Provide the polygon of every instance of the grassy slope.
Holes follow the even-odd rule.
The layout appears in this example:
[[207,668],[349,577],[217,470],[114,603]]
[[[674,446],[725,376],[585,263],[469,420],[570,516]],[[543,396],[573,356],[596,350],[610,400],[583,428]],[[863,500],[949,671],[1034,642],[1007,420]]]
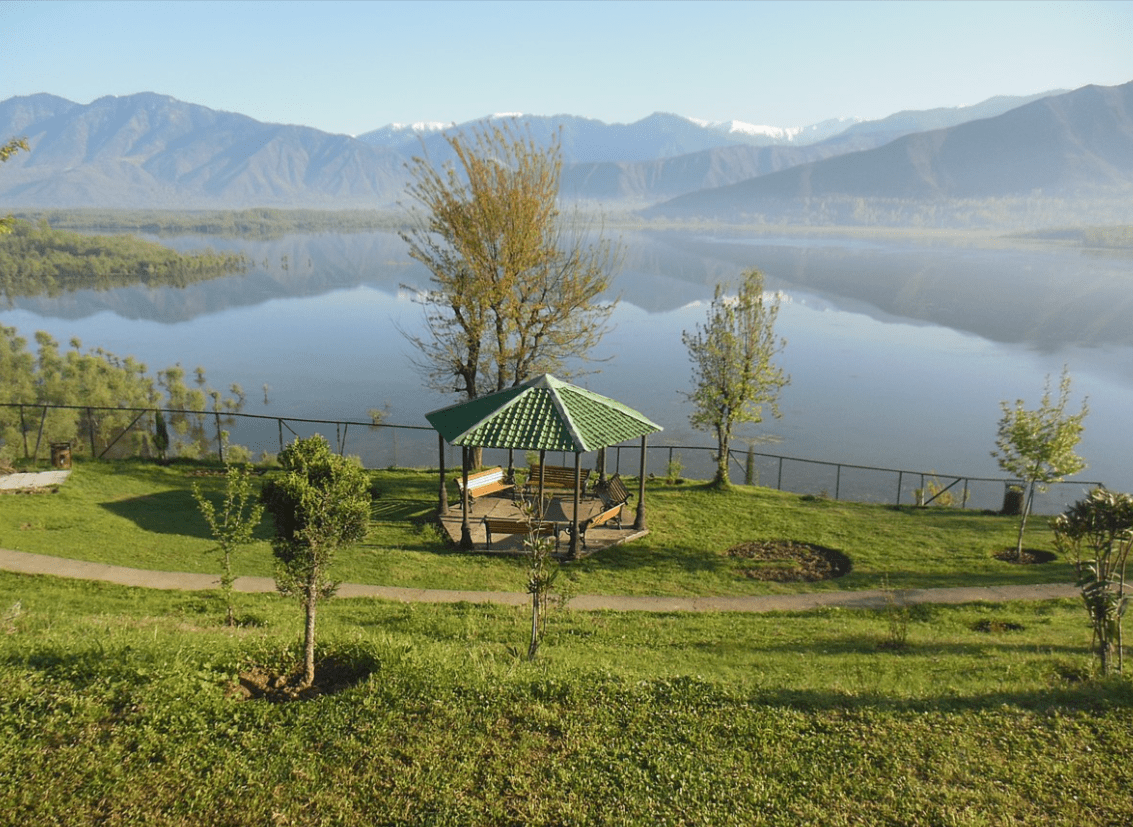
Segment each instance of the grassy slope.
[[[1016,566],[993,559],[992,552],[1013,545],[1016,519],[946,508],[915,509],[844,503],[743,486],[724,496],[694,484],[671,486],[650,483],[647,494],[649,537],[603,552],[570,567],[575,592],[601,594],[726,595],[877,587],[884,576],[896,587],[916,587],[1073,581],[1074,575],[1067,560],[1039,566]],[[183,465],[164,468],[137,463],[82,463],[56,494],[0,496],[0,547],[159,570],[219,572],[207,529],[192,498],[191,483],[201,482],[219,496],[220,479],[188,476]],[[375,471],[374,526],[366,542],[339,554],[334,575],[345,581],[397,586],[520,591],[526,579],[519,561],[456,553],[429,522],[435,495],[435,476],[422,471]],[[840,580],[816,584],[769,584],[745,578],[742,561],[727,557],[726,549],[745,540],[785,538],[837,548],[853,560],[853,572]],[[260,527],[258,543],[237,555],[236,574],[271,576],[272,562],[267,523]],[[1053,548],[1045,519],[1033,518],[1029,526],[1027,547]]]
[[[1121,824],[1133,822],[1133,767],[1124,759],[1133,745],[1133,689],[1127,679],[1090,680],[1089,629],[1078,601],[998,605],[893,607],[890,611],[832,610],[777,615],[555,613],[538,662],[523,662],[528,620],[524,610],[497,606],[402,604],[360,599],[330,601],[319,612],[320,653],[359,665],[368,676],[339,694],[291,705],[239,700],[229,692],[239,671],[256,664],[282,670],[296,660],[302,621],[296,604],[274,595],[236,595],[241,628],[222,627],[223,602],[217,594],[161,592],[0,572],[0,812],[18,823],[195,825],[370,824]],[[579,591],[726,593],[779,589],[744,579],[721,550],[751,537],[792,537],[839,548],[854,558],[855,572],[832,587],[873,587],[884,572],[896,583],[930,585],[1070,578],[1066,563],[1021,567],[995,562],[987,552],[1010,543],[1014,521],[964,512],[883,508],[805,499],[755,488],[721,497],[688,485],[650,490],[650,538],[575,565]],[[0,496],[0,545],[156,568],[216,570],[183,468],[83,464],[57,494]],[[340,577],[374,582],[520,589],[523,575],[517,562],[456,554],[442,547],[433,531],[412,522],[428,514],[433,478],[416,472],[378,473],[374,531],[365,545],[341,555]],[[240,560],[243,573],[270,573],[270,553],[264,539]],[[887,647],[904,629],[907,646]],[[1038,530],[1027,545],[1047,544]]]
[[[649,824],[1118,824],[1133,821],[1133,768],[1124,758],[1133,744],[1132,692],[1128,680],[1089,681],[1088,631],[1076,602],[915,608],[909,617],[908,646],[891,652],[887,613],[838,610],[766,616],[726,614],[687,616],[568,612],[554,615],[538,662],[522,662],[527,621],[522,610],[480,605],[406,605],[367,600],[332,600],[320,614],[321,651],[355,662],[371,674],[348,690],[310,702],[277,705],[235,699],[227,690],[239,670],[253,663],[280,666],[295,659],[301,621],[296,605],[273,595],[240,595],[243,628],[222,628],[223,607],[215,595],[167,593],[0,573],[0,610],[6,614],[0,639],[0,811],[17,823],[102,824]],[[989,620],[1016,625],[1012,630],[978,631]]]

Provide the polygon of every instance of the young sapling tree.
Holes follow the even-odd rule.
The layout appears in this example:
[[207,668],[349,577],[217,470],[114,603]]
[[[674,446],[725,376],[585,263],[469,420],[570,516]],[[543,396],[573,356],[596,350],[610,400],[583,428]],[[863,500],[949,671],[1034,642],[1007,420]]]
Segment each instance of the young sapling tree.
[[1055,544],[1062,553],[1073,556],[1078,574],[1078,582],[1093,630],[1093,646],[1098,657],[1101,674],[1106,675],[1113,671],[1116,657],[1116,671],[1121,673],[1123,665],[1122,642],[1122,619],[1129,602],[1125,589],[1126,566],[1133,544],[1133,496],[1096,488],[1054,520]]
[[1067,413],[1071,386],[1071,378],[1068,369],[1063,369],[1058,400],[1052,400],[1050,378],[1046,378],[1042,399],[1038,410],[1027,410],[1023,399],[1018,399],[1012,407],[1006,402],[1001,403],[1003,415],[999,422],[996,442],[997,450],[991,452],[1003,470],[1014,475],[1023,481],[1026,493],[1018,533],[1016,549],[1017,559],[1022,560],[1025,528],[1036,490],[1045,491],[1049,485],[1085,469],[1086,462],[1074,453],[1083,431],[1082,423],[1089,410],[1085,398],[1078,414]]
[[221,588],[227,603],[227,625],[235,626],[235,614],[233,596],[233,586],[235,578],[232,565],[233,554],[239,547],[253,542],[253,535],[262,518],[264,507],[258,500],[258,492],[253,492],[251,468],[244,466],[228,465],[226,469],[224,498],[219,508],[207,496],[199,483],[194,483],[192,491],[199,509],[209,527],[221,556],[222,569]]
[[777,401],[780,390],[790,382],[790,377],[772,362],[786,345],[786,340],[773,332],[779,306],[778,298],[765,295],[763,276],[758,270],[748,270],[735,295],[729,295],[727,285],[718,285],[704,325],[697,325],[695,332],[683,332],[682,339],[688,350],[693,367],[692,376],[693,392],[685,394],[695,407],[689,419],[695,428],[714,432],[717,442],[717,465],[713,486],[723,489],[730,487],[728,468],[731,441],[736,423],[762,422],[764,406],[775,416],[779,416]]
[[326,439],[318,434],[306,439],[298,439],[279,454],[283,475],[267,482],[263,487],[262,498],[275,523],[275,537],[271,543],[277,562],[276,585],[281,594],[298,597],[306,616],[304,640],[304,674],[300,689],[310,686],[315,679],[315,620],[318,601],[334,595],[338,584],[328,576],[335,550],[364,538],[369,525],[371,497],[368,477],[358,462],[333,453]]

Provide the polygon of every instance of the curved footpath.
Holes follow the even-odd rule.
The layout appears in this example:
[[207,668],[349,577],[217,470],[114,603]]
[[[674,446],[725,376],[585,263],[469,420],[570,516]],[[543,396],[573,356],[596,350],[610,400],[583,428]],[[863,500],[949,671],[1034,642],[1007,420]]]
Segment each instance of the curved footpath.
[[[1030,585],[894,590],[889,594],[882,590],[839,591],[798,594],[726,597],[678,597],[579,595],[571,599],[570,608],[582,610],[644,611],[655,612],[748,612],[801,611],[827,606],[882,609],[890,597],[907,604],[924,603],[956,604],[982,601],[993,602],[1024,600],[1029,601],[1079,597],[1079,590],[1072,584]],[[219,577],[207,574],[151,571],[0,549],[0,570],[109,582],[127,586],[189,591],[219,588]],[[531,599],[526,593],[478,591],[433,590],[343,583],[336,594],[343,598],[371,597],[403,602],[451,603],[461,602],[524,605]],[[237,591],[251,593],[275,592],[274,579],[262,577],[238,577],[233,585]]]

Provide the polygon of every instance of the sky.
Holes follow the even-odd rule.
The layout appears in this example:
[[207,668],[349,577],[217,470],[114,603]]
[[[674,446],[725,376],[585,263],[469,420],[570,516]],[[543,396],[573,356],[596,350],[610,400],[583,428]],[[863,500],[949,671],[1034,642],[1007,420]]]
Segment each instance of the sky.
[[971,105],[997,95],[1022,95],[1094,84],[1111,86],[1133,81],[1133,2],[897,2],[612,1],[524,2],[381,2],[321,0],[317,2],[118,2],[41,0],[0,0],[0,99],[43,92],[86,104],[100,97],[149,91],[267,122],[307,125],[324,131],[356,135],[393,123],[460,123],[503,112],[580,115],[625,124],[661,111],[700,119],[785,127],[805,126],[841,116],[876,120],[900,110]]

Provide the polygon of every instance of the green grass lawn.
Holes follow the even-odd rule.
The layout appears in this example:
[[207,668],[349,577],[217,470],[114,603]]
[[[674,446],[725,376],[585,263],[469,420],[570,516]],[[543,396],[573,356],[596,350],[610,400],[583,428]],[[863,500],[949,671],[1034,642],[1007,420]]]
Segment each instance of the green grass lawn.
[[[576,593],[685,596],[728,595],[876,588],[884,578],[894,587],[929,587],[1074,581],[1072,566],[1064,559],[1041,565],[1017,565],[996,560],[992,553],[1014,544],[1017,519],[968,510],[865,505],[744,487],[722,495],[694,482],[676,486],[652,481],[647,487],[649,536],[621,547],[611,548],[567,567]],[[191,493],[197,481],[220,497],[221,478],[191,476],[192,466],[97,462],[77,464],[72,476],[56,493],[0,496],[0,547],[157,570],[219,573],[209,534]],[[419,588],[522,591],[526,576],[519,560],[461,553],[452,548],[430,519],[435,507],[435,475],[424,470],[371,471],[376,492],[371,533],[362,544],[338,553],[334,575],[342,581]],[[754,539],[789,539],[833,548],[850,557],[854,569],[844,578],[818,583],[767,583],[744,576],[745,562],[725,554],[730,547]],[[259,542],[237,554],[236,574],[270,576],[273,570],[267,521],[258,529]],[[1027,548],[1054,549],[1046,517],[1029,521]]]
[[257,665],[282,670],[297,659],[302,622],[297,604],[274,595],[240,595],[241,627],[223,627],[223,602],[214,594],[163,592],[0,572],[0,810],[13,824],[591,825],[954,824],[1113,825],[1133,822],[1133,768],[1126,758],[1133,743],[1133,689],[1127,679],[1092,680],[1088,628],[1078,602],[911,607],[904,648],[890,649],[892,615],[883,611],[827,610],[795,614],[652,614],[561,611],[552,615],[538,661],[524,661],[527,616],[522,609],[484,605],[401,604],[365,599],[330,600],[320,612],[320,655],[354,666],[359,677],[341,691],[315,700],[275,704],[234,693],[238,672]]
[[[1087,618],[1079,601],[844,609],[775,614],[552,612],[538,660],[525,661],[529,616],[523,608],[473,604],[406,604],[361,598],[330,600],[319,611],[319,655],[352,675],[334,694],[285,704],[243,697],[238,675],[250,669],[285,672],[298,661],[303,618],[296,602],[271,594],[236,594],[239,627],[224,627],[225,603],[220,594],[167,592],[0,572],[0,811],[10,823],[78,825],[1097,825],[1133,824],[1133,687],[1127,678],[1094,678]],[[737,594],[824,588],[874,588],[885,575],[893,585],[929,586],[1073,580],[1067,561],[1025,567],[996,561],[991,552],[1012,544],[1015,520],[965,511],[864,506],[746,488],[721,496],[694,485],[649,485],[649,538],[569,566],[575,591],[592,593]],[[0,546],[156,569],[215,572],[218,565],[189,488],[195,479],[219,489],[217,478],[188,476],[184,466],[83,463],[57,493],[0,496]],[[374,528],[364,544],[341,553],[336,575],[345,580],[396,585],[523,590],[521,562],[453,552],[429,523],[435,479],[424,471],[375,471]],[[837,548],[853,560],[852,574],[827,584],[773,585],[750,580],[724,551],[739,541],[783,537]],[[241,574],[271,574],[267,525],[238,563]],[[1044,520],[1035,520],[1027,547],[1051,548]]]

